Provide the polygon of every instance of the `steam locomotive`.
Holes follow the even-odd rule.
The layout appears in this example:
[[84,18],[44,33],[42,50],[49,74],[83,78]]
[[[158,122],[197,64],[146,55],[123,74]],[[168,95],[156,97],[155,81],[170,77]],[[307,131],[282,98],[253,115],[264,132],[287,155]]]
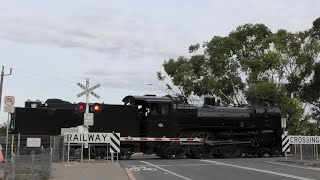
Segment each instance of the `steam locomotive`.
[[[184,157],[195,158],[224,157],[239,157],[242,155],[260,157],[265,155],[276,156],[281,154],[281,114],[279,108],[272,106],[267,103],[245,107],[222,107],[217,105],[215,99],[211,97],[205,97],[204,103],[201,107],[174,101],[169,97],[161,97],[153,95],[146,95],[142,96],[127,96],[123,98],[124,105],[100,104],[89,104],[90,112],[94,113],[94,125],[89,127],[89,132],[117,132],[121,134],[121,158],[128,159],[134,152],[142,152],[145,154],[155,154],[163,158],[180,158]],[[62,128],[74,127],[83,125],[84,119],[85,103],[72,103],[58,99],[49,99],[44,103],[37,101],[29,101],[25,102],[25,107],[16,107],[14,114],[11,115],[11,120],[10,129],[12,134],[31,135],[60,135]],[[90,151],[91,156],[105,155],[107,151],[105,147],[94,146]]]

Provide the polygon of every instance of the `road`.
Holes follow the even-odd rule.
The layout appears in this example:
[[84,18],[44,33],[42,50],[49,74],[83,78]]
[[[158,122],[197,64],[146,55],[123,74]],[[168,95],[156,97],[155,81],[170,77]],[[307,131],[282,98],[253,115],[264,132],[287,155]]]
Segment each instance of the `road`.
[[305,180],[320,180],[320,168],[318,168],[281,163],[272,158],[249,158],[227,159],[190,159],[170,160],[160,159],[155,156],[145,156],[141,157],[133,157],[129,160],[119,162],[121,166],[130,169],[137,180],[148,180],[152,179],[159,180],[202,180],[258,180],[290,180],[294,179]]

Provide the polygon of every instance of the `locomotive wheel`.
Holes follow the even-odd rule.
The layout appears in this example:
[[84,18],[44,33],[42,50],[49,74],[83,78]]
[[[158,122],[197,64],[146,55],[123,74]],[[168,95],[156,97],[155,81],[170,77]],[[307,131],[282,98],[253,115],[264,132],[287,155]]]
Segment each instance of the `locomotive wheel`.
[[264,149],[260,148],[261,149],[258,149],[256,154],[258,158],[259,157],[260,158],[264,156],[266,153]]
[[220,152],[220,147],[218,146],[214,146],[210,148],[212,156],[215,158],[221,158],[222,156],[222,154]]
[[210,148],[205,145],[194,145],[196,146],[191,146],[190,148],[191,154],[187,157],[198,159],[206,159],[211,157],[212,153]]
[[184,157],[186,153],[186,149],[183,147],[177,142],[172,142],[174,143],[166,143],[161,145],[159,151],[160,158],[162,156],[163,158],[170,159],[177,159],[182,158]]
[[240,149],[235,146],[231,145],[229,145],[227,146],[221,147],[220,151],[223,156],[223,157],[228,158],[240,157],[242,154]]
[[267,154],[271,157],[279,157],[281,155],[277,149],[277,148],[274,147],[272,148],[271,149]]
[[159,157],[162,158],[164,158],[164,156],[159,152],[154,153]]
[[155,153],[158,157],[163,158],[165,158],[160,149],[159,147]]
[[131,159],[130,158],[133,154],[134,153],[129,150],[124,150],[126,151],[122,151],[120,155],[120,159],[125,160]]
[[[190,152],[187,156],[190,158],[203,159],[209,158],[211,157],[213,153],[211,148],[206,145],[191,145],[190,148]],[[211,140],[212,138],[209,132],[197,132],[192,135],[192,138],[202,138],[206,140]]]

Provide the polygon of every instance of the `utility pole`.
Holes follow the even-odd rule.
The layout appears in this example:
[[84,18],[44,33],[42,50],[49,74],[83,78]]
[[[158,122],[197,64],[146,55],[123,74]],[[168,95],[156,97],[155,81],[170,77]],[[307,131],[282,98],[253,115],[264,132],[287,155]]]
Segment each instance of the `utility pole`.
[[10,68],[10,73],[8,74],[4,74],[4,66],[2,66],[1,76],[0,81],[0,111],[1,109],[2,96],[2,92],[3,86],[4,76],[7,76],[12,74],[12,68]]

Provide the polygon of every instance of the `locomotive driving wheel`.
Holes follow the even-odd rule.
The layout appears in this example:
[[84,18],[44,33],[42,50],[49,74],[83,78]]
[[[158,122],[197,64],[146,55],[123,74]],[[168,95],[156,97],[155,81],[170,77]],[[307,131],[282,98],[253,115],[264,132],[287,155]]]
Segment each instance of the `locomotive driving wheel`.
[[129,149],[125,149],[121,151],[120,155],[120,159],[125,160],[131,159],[129,158],[133,155],[133,151],[132,151]]
[[[203,159],[210,158],[212,155],[213,154],[211,148],[205,144],[203,145],[194,145],[190,146],[190,154],[188,154],[188,157],[193,158],[199,159]],[[201,138],[206,140],[210,140],[211,138],[211,136],[206,132],[198,132],[200,133],[195,133],[191,136],[194,138]]]
[[229,145],[221,147],[220,151],[223,157],[227,158],[231,158],[240,157],[242,153],[241,154],[241,150],[234,145]]
[[168,159],[176,159],[183,158],[185,156],[186,152],[186,148],[180,145],[179,142],[171,142],[169,143],[164,143],[160,145],[157,155],[160,157]]

